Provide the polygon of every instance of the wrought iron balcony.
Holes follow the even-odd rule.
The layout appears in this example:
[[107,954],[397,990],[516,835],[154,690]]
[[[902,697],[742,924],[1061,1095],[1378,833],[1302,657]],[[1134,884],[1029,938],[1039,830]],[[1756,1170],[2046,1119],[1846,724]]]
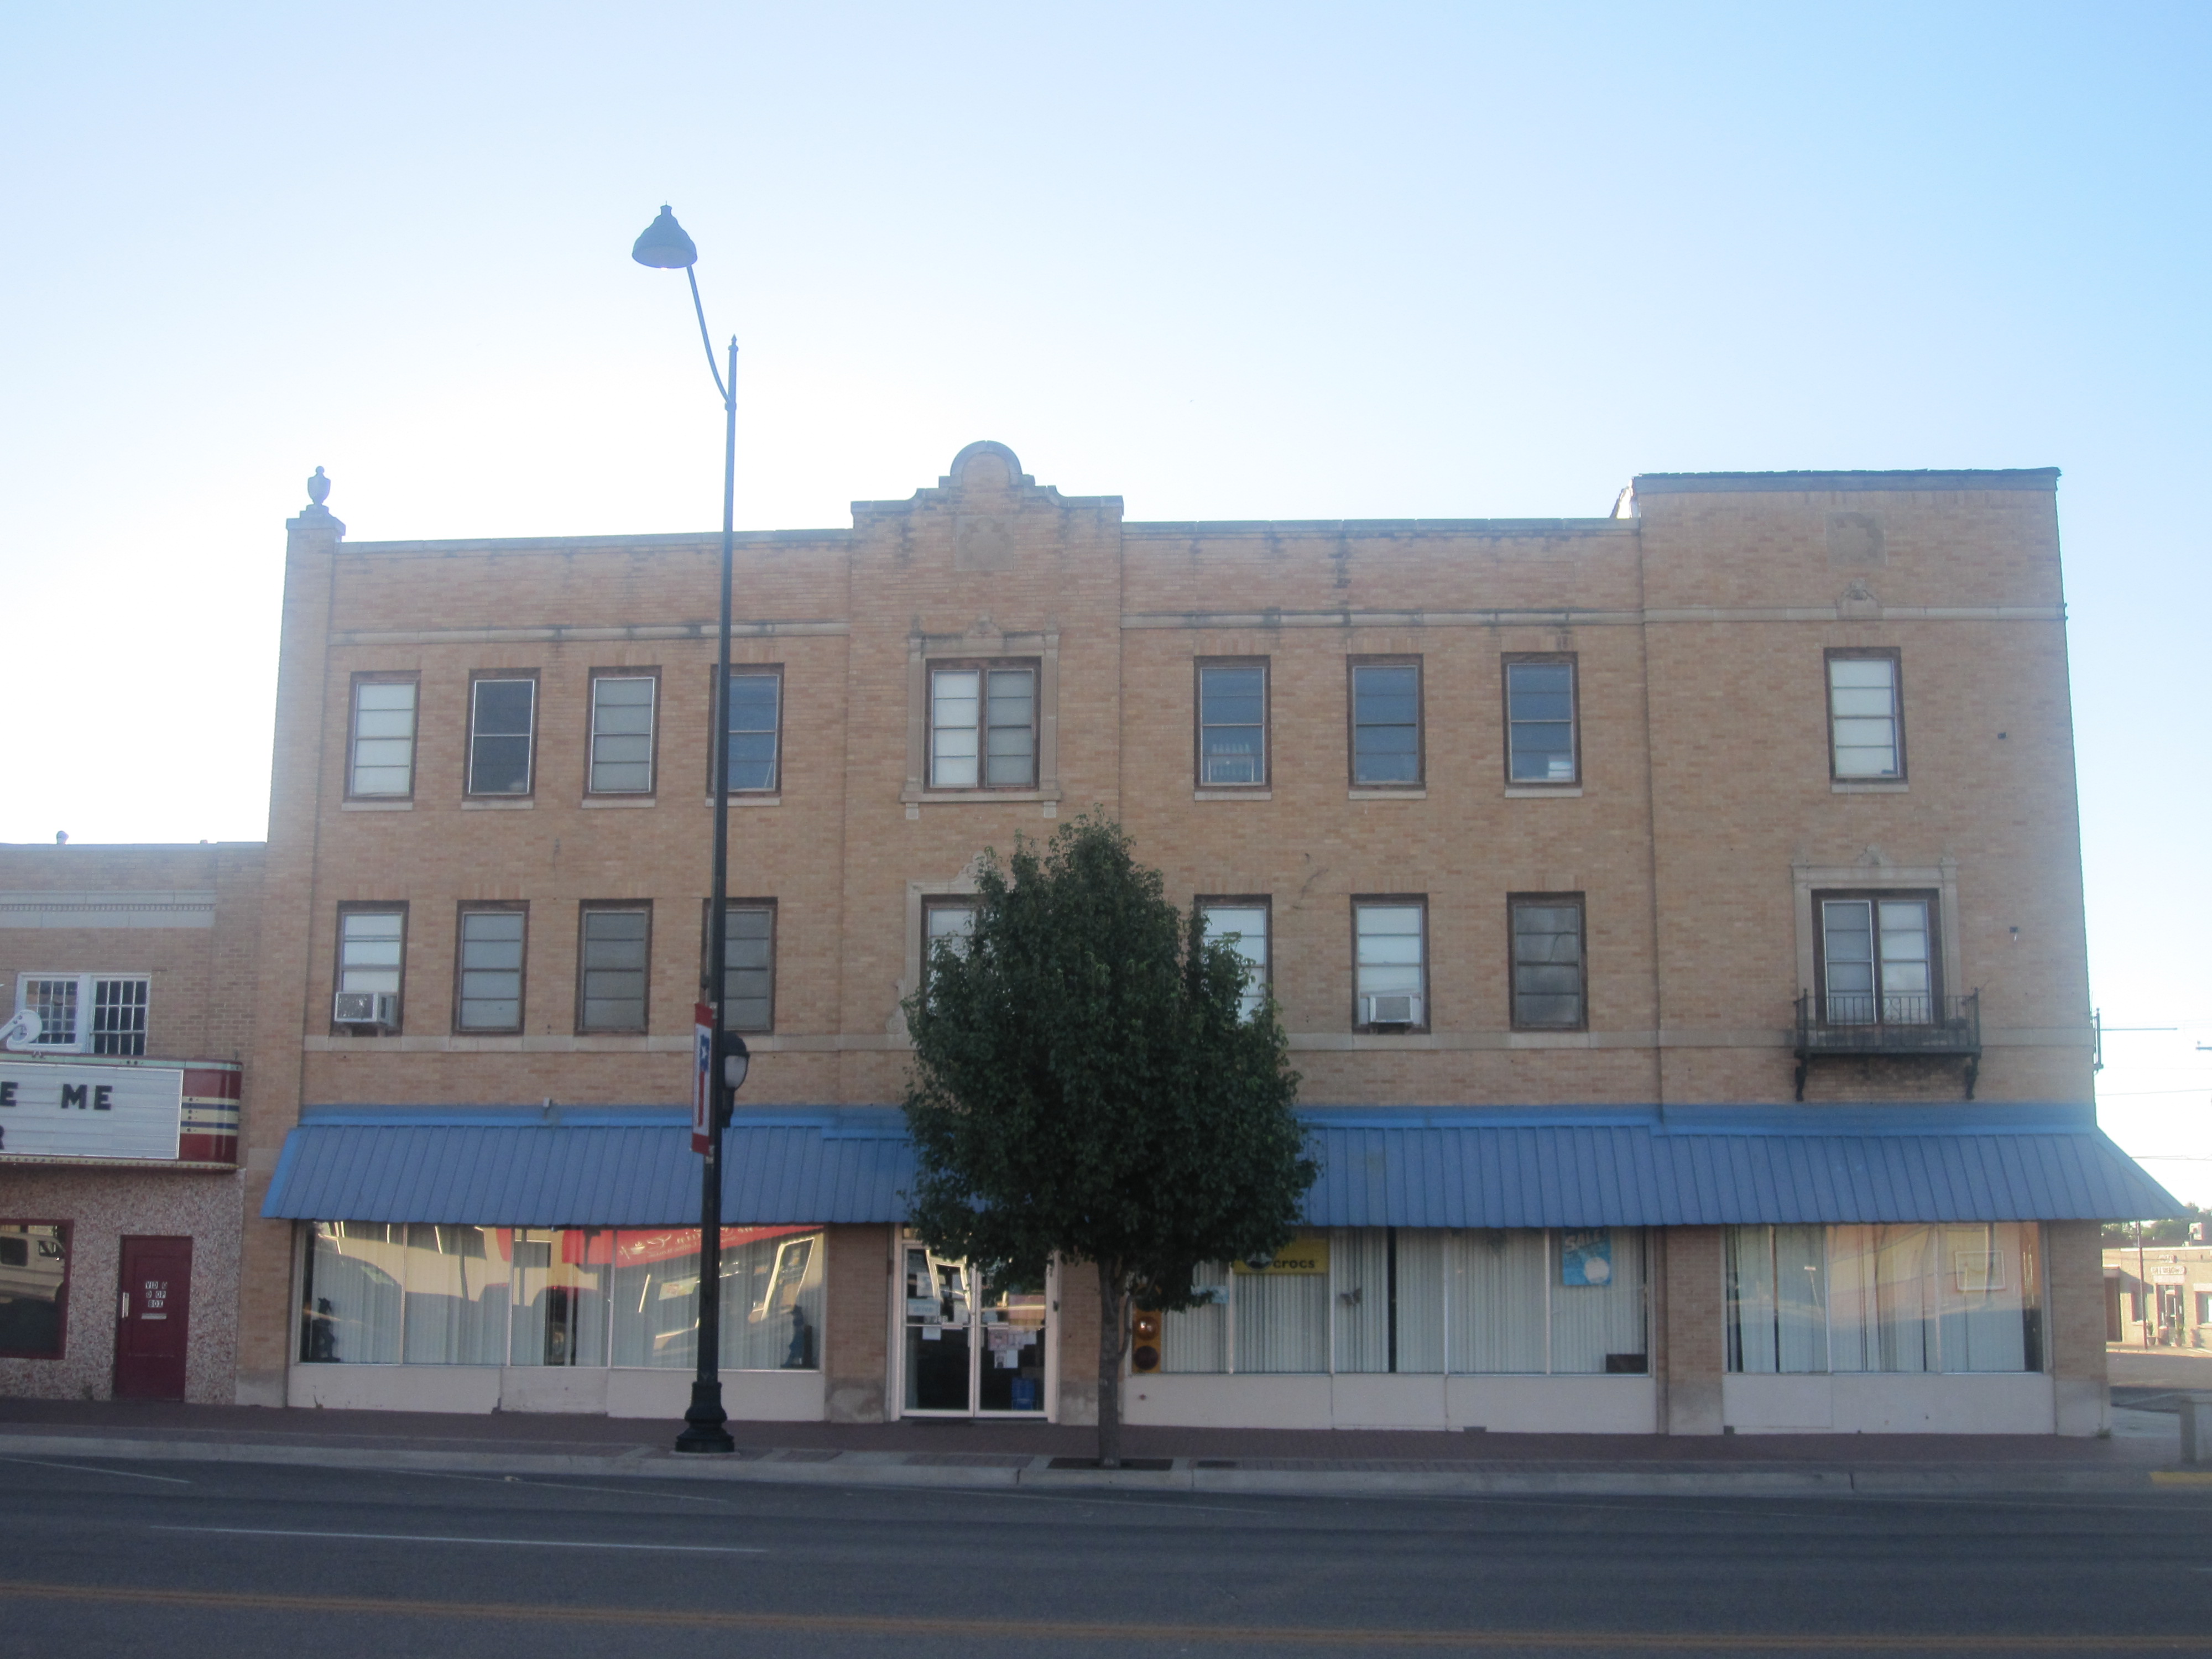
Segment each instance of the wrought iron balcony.
[[1964,1060],[1966,1097],[1972,1100],[1982,1050],[1978,991],[1960,996],[1881,995],[1865,994],[1801,994],[1796,1002],[1796,1098],[1802,1102],[1808,1066],[1815,1058],[1900,1057],[1959,1058]]

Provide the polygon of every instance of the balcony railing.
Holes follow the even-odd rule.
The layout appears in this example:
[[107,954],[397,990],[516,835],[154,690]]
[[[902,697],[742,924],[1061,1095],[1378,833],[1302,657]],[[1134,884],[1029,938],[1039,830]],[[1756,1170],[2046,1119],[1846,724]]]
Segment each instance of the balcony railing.
[[1814,1059],[1839,1057],[1919,1057],[1964,1059],[1966,1099],[1972,1099],[1982,1048],[1979,1024],[1978,993],[1957,996],[1802,994],[1796,1002],[1796,1093],[1802,1102],[1808,1068]]

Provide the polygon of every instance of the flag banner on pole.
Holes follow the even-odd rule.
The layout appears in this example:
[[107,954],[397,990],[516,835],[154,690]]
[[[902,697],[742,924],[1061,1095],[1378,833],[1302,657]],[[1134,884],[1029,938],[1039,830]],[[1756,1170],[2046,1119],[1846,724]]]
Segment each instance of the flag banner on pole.
[[695,1073],[691,1142],[694,1152],[703,1155],[709,1150],[714,1095],[711,1075],[713,1044],[712,1036],[713,1008],[704,1003],[695,1005]]

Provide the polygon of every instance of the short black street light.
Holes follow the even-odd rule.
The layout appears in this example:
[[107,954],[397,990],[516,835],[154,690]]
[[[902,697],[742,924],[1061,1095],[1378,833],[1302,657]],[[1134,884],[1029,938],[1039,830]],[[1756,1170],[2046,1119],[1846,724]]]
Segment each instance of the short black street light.
[[726,700],[730,668],[733,537],[736,338],[729,342],[726,376],[716,362],[696,280],[696,247],[665,205],[634,245],[633,259],[650,268],[685,270],[711,372],[726,410],[726,459],[720,556],[719,653],[713,703],[714,814],[709,920],[708,1005],[712,1012],[707,1074],[711,1089],[702,1183],[696,1372],[684,1425],[674,1445],[678,1452],[733,1452],[720,1381],[721,1168],[725,1127],[750,1062],[744,1038],[728,1031],[726,1003],[729,794]]

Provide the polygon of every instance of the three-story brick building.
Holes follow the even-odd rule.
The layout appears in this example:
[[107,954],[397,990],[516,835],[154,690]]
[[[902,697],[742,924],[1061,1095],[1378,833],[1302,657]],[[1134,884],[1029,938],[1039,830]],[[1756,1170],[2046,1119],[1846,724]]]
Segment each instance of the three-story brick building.
[[[990,1285],[903,1234],[902,1016],[933,936],[961,931],[976,855],[1095,806],[1120,817],[1180,902],[1200,904],[1279,1003],[1324,1163],[1305,1237],[1268,1264],[1220,1264],[1213,1295],[1136,1354],[1133,1421],[1662,1431],[1944,1428],[2090,1433],[2104,1421],[2099,1221],[2169,1202],[2096,1130],[2053,471],[1645,476],[1597,520],[1129,523],[1117,497],[1065,497],[985,442],[908,501],[856,503],[852,528],[741,536],[728,742],[733,798],[731,1006],[755,1056],[730,1142],[723,1338],[732,1415],[864,1419],[929,1412],[1085,1418],[1097,1309],[1081,1275]],[[697,1314],[696,1176],[684,1128],[705,923],[717,541],[696,535],[356,544],[320,506],[291,521],[247,1164],[239,1397],[270,1403],[681,1413]]]

